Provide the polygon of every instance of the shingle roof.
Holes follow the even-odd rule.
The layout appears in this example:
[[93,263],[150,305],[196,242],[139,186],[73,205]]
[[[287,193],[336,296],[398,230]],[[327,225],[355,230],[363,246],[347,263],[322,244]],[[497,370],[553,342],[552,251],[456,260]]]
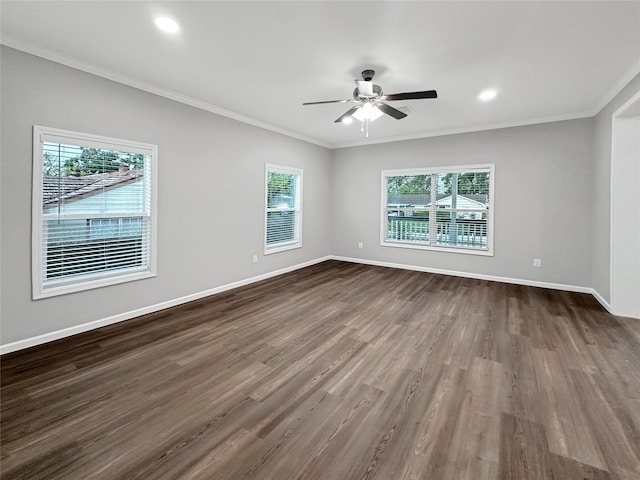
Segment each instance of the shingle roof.
[[[388,204],[399,205],[429,205],[431,202],[430,194],[403,194],[399,195],[389,195],[388,200]],[[459,194],[459,196],[484,204],[488,204],[488,194]],[[437,194],[437,200],[452,196],[449,194]]]
[[430,194],[400,194],[396,195],[389,195],[387,201],[389,204],[400,205],[428,205],[431,201]]
[[90,175],[81,177],[69,176],[64,177],[52,176],[43,176],[43,206],[50,206],[55,205],[60,202],[66,202],[78,200],[117,186],[132,182],[143,176],[143,170],[126,170],[120,171]]
[[[458,197],[463,197],[470,200],[480,203],[487,205],[489,201],[489,195],[487,194],[459,194]],[[438,200],[443,199],[441,198],[451,197],[450,193],[449,195],[438,195]]]

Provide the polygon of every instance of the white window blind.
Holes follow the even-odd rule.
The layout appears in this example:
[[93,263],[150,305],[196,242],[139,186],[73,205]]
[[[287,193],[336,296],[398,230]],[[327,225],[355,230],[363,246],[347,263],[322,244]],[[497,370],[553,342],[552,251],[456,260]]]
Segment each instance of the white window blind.
[[486,255],[493,255],[493,228],[494,164],[469,166],[382,171],[382,196],[381,245],[398,247],[427,249]]
[[155,176],[154,167],[157,157],[157,148],[152,145],[36,126],[34,132],[33,243],[33,281],[34,299],[144,278],[155,275]]
[[302,211],[301,207],[302,191],[302,170],[267,164],[266,169],[265,190],[266,194],[265,243],[265,254],[301,247],[302,231]]

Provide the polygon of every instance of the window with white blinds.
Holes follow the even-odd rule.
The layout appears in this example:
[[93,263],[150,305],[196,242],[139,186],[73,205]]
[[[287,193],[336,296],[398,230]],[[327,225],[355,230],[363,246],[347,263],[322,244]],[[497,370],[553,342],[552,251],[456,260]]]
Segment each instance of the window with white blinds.
[[265,221],[265,255],[302,246],[302,170],[266,164],[265,194],[266,214]]
[[381,245],[386,246],[435,250],[484,255],[493,255],[494,164],[382,171]]
[[34,299],[46,297],[155,276],[155,167],[157,160],[157,146],[44,127],[34,126],[34,135],[32,273]]

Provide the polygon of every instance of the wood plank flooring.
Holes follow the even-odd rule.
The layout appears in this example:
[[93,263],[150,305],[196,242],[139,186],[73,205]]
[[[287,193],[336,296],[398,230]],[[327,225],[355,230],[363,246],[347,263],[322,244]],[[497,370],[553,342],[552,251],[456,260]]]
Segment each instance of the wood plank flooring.
[[85,479],[347,480],[384,479],[399,480],[640,479],[640,322],[607,314],[590,295],[331,261],[218,295],[38,347],[6,355],[1,360],[1,479]]

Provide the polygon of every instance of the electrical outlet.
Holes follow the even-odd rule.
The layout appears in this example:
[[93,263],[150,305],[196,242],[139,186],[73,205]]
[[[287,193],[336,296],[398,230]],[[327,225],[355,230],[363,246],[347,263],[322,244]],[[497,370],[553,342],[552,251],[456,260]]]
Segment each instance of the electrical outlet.
[[537,258],[534,258],[533,261],[533,266],[536,267],[541,267],[541,259]]
[[358,242],[358,248],[361,249],[363,248],[363,242]]
[[258,255],[253,255],[252,259],[253,263],[258,263]]

